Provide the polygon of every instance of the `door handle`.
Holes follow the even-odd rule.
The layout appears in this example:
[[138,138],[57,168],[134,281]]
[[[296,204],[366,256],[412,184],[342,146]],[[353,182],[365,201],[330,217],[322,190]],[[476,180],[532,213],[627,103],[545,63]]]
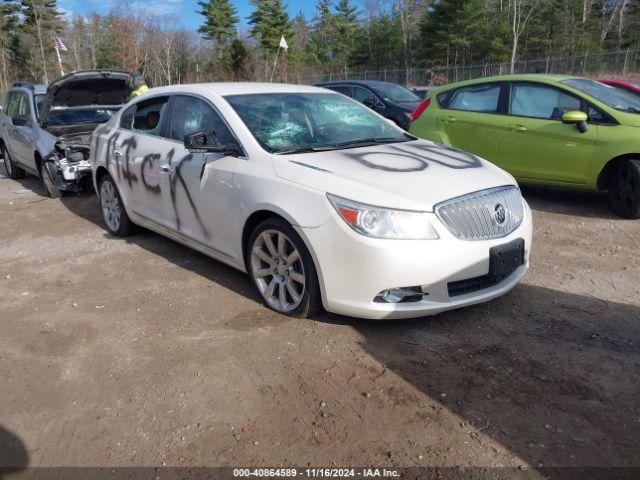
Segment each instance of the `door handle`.
[[510,128],[512,131],[523,132],[527,131],[527,129],[525,126],[517,124],[513,124],[515,125],[510,125]]
[[170,174],[174,173],[174,171],[169,165],[165,164],[160,166],[160,171],[164,174]]
[[118,148],[114,148],[112,152],[114,156],[121,156],[122,154],[121,150],[117,149]]
[[446,116],[448,117],[444,117],[444,119],[443,119],[445,123],[452,123],[456,122],[456,118],[452,116]]

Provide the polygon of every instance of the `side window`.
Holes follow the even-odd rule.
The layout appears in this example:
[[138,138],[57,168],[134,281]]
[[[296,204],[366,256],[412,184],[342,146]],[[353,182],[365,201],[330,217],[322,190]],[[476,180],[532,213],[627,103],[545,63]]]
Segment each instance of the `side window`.
[[437,98],[438,104],[442,106],[445,105],[446,100],[448,95],[449,95],[449,91],[448,91],[438,94],[436,98]]
[[30,103],[29,99],[27,95],[23,93],[19,93],[18,96],[20,97],[20,101],[18,109],[17,115],[30,117],[31,115],[31,110]]
[[346,86],[332,86],[328,88],[338,93],[348,96],[350,96],[350,87]]
[[446,108],[451,109],[487,113],[496,113],[498,109],[501,88],[501,84],[481,84],[460,88],[452,93],[448,101]]
[[510,105],[509,111],[511,115],[545,119],[560,120],[563,114],[568,111],[575,110],[581,110],[581,100],[574,96],[552,87],[544,85],[526,84],[513,84],[511,88]]
[[36,111],[36,117],[40,118],[40,115],[44,108],[44,103],[46,99],[46,95],[40,94],[34,96],[34,98]]
[[131,130],[133,127],[133,123],[135,115],[137,105],[132,105],[122,113],[120,120],[120,128]]
[[363,103],[368,100],[374,102],[375,102],[375,97],[372,93],[365,89],[360,87],[354,87],[353,92],[353,98],[361,103]]
[[232,141],[236,141],[219,115],[211,106],[201,99],[193,97],[180,95],[176,96],[171,121],[170,138],[182,142],[185,136],[201,131],[212,132],[220,144],[227,144]]
[[11,117],[15,116],[17,94],[13,92],[10,92],[7,97],[6,101],[5,102],[4,111],[7,116]]
[[601,124],[606,125],[615,125],[617,122],[611,117],[607,114],[603,112],[599,109],[593,106],[594,105],[587,104],[587,108],[588,122]]
[[145,133],[151,135],[160,136],[160,131],[162,127],[162,122],[166,110],[166,106],[168,101],[168,97],[162,97],[158,98],[153,98],[136,104],[136,109],[133,121],[133,130]]

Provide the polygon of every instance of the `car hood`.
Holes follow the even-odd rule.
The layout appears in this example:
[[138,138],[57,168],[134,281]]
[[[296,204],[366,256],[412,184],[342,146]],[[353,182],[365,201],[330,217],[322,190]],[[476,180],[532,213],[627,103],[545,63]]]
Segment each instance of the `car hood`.
[[92,70],[71,73],[52,82],[47,89],[47,96],[41,116],[42,123],[46,124],[48,116],[52,110],[68,109],[97,108],[101,107],[111,109],[118,108],[129,100],[132,89],[131,75],[127,72],[114,70]]
[[492,164],[464,151],[422,140],[341,150],[290,155],[273,155],[275,173],[283,179],[348,199],[372,205],[409,210],[433,211],[435,205],[443,201],[476,191],[504,185],[517,185],[512,176]]

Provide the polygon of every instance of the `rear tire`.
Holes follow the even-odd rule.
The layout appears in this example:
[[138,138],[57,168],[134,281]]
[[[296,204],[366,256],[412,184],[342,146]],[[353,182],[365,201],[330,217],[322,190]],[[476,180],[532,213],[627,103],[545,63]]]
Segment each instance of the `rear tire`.
[[99,189],[99,194],[100,204],[105,224],[109,232],[116,236],[121,237],[127,236],[133,233],[135,229],[135,225],[131,221],[124,207],[120,194],[114,181],[109,174],[105,174],[100,180]]
[[25,170],[17,166],[11,157],[4,143],[1,148],[5,169],[9,178],[14,180],[21,179],[25,177]]
[[610,177],[608,191],[609,204],[612,211],[621,217],[628,219],[635,219],[640,218],[640,160],[633,159],[621,162],[614,166]]
[[311,255],[297,232],[285,220],[275,217],[261,222],[253,231],[247,245],[246,262],[251,281],[258,294],[269,308],[284,315],[300,318],[309,318],[323,310],[317,273]]

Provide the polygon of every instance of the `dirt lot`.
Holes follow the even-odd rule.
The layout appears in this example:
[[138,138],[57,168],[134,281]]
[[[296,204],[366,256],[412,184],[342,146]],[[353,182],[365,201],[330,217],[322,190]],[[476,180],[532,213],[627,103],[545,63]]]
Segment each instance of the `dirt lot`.
[[524,193],[534,209],[535,233],[532,268],[524,282],[508,295],[490,303],[425,319],[377,323],[324,314],[311,321],[294,320],[271,313],[256,300],[244,275],[156,234],[144,232],[125,240],[110,237],[102,227],[96,199],[92,195],[50,200],[34,176],[16,183],[2,176],[0,187],[0,466],[328,466],[532,466],[534,472],[542,466],[640,466],[640,260],[640,223],[613,218],[597,195],[527,188]]

